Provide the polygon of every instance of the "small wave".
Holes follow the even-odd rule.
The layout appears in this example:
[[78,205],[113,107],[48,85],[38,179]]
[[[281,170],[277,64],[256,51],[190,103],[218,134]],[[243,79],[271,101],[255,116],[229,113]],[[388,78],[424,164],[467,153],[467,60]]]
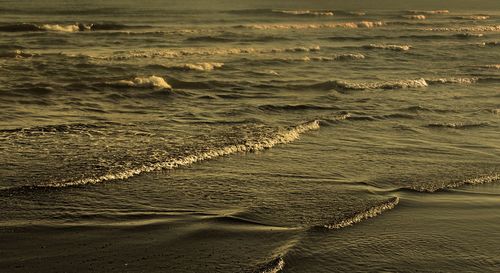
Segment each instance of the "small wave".
[[452,32],[493,32],[500,31],[500,25],[480,26],[474,26],[454,27],[447,27],[427,28],[423,28],[423,30],[428,31],[437,31],[441,32],[445,31]]
[[484,34],[480,33],[458,33],[460,34],[456,34],[455,37],[462,38],[479,38],[484,37]]
[[262,30],[268,30],[291,29],[312,29],[335,28],[372,28],[386,25],[380,21],[362,21],[360,22],[331,23],[318,24],[316,23],[307,23],[285,24],[261,24],[239,25],[235,27],[240,28],[246,28]]
[[481,68],[490,69],[500,69],[500,64],[490,64],[488,65],[484,65],[480,66]]
[[492,113],[497,115],[500,114],[500,109],[492,109],[491,111]]
[[268,104],[266,105],[262,105],[258,107],[260,110],[269,111],[291,111],[312,110],[336,110],[339,108],[333,107],[322,106],[316,105],[304,104],[290,105],[288,104],[284,105],[280,105]]
[[500,41],[491,41],[487,42],[484,42],[479,44],[479,46],[487,46],[489,47],[500,46]]
[[414,88],[418,88],[427,87],[428,85],[425,79],[421,78],[420,79],[410,80],[405,80],[385,82],[377,82],[371,83],[355,82],[339,81],[335,81],[331,82],[334,87],[344,90],[356,90],[379,89],[399,89]]
[[465,16],[457,17],[457,19],[472,20],[486,20],[490,18],[490,16],[484,15],[471,15],[469,16]]
[[457,188],[468,185],[477,185],[489,183],[493,183],[499,181],[500,181],[500,174],[490,174],[492,175],[487,175],[479,177],[461,180],[461,181],[444,184],[438,185],[440,184],[421,185],[413,186],[405,189],[421,192],[428,192],[430,193],[444,190]]
[[319,16],[332,16],[334,15],[333,11],[321,11],[303,10],[273,10],[272,12],[281,14],[292,15],[300,15]]
[[393,197],[373,206],[365,210],[360,211],[352,213],[352,214],[347,216],[332,223],[321,226],[318,228],[322,228],[331,230],[335,230],[344,228],[355,224],[367,219],[375,217],[379,215],[388,210],[394,209],[398,205],[399,201],[399,197]]
[[252,47],[244,48],[190,48],[179,50],[172,49],[142,50],[138,50],[122,52],[117,52],[111,56],[100,57],[96,56],[89,56],[96,59],[111,60],[125,60],[139,58],[178,58],[188,56],[203,56],[226,55],[231,55],[260,54],[270,54],[286,52],[312,52],[319,51],[321,48],[317,46],[302,47],[278,48],[250,48]]
[[37,188],[56,188],[100,183],[105,181],[120,180],[126,179],[139,174],[163,170],[169,170],[193,164],[202,161],[238,153],[254,152],[269,149],[280,144],[286,144],[296,140],[304,133],[313,130],[317,130],[321,127],[318,119],[313,121],[304,123],[285,129],[283,129],[270,136],[260,138],[253,141],[246,141],[245,143],[232,145],[214,149],[196,154],[187,155],[179,158],[172,158],[162,162],[154,163],[127,170],[116,172],[112,172],[99,176],[73,180],[44,183],[36,185],[21,187],[30,189]]
[[130,26],[114,23],[105,23],[85,24],[81,23],[67,24],[38,24],[20,23],[18,24],[13,24],[0,26],[0,32],[25,32],[44,31],[67,32],[91,31],[110,30],[120,30],[130,28],[137,28],[148,27],[146,26]]
[[90,129],[102,128],[103,125],[94,124],[76,123],[70,124],[62,124],[50,125],[30,127],[21,128],[3,129],[0,130],[0,133],[20,133],[32,135],[35,135],[47,133],[67,133],[84,131]]
[[408,13],[413,14],[426,14],[430,15],[443,14],[448,14],[450,13],[449,10],[423,10],[425,11],[419,10],[409,10]]
[[404,15],[403,18],[415,20],[425,20],[426,18],[426,16],[422,14],[419,14],[415,15]]
[[108,84],[121,87],[130,87],[149,88],[160,89],[171,90],[172,88],[163,78],[156,76],[152,75],[154,76],[144,77],[137,77],[132,80],[122,80],[115,82],[108,83]]
[[443,78],[431,79],[427,79],[425,80],[429,83],[427,84],[473,84],[478,82],[479,80],[480,79],[476,77],[468,78],[453,77],[451,78]]
[[407,51],[411,49],[413,47],[409,45],[403,45],[385,44],[369,44],[371,45],[367,45],[363,46],[363,48],[370,49],[382,49],[386,50],[403,51]]
[[481,127],[489,126],[490,124],[486,122],[469,122],[471,123],[463,122],[458,122],[456,123],[431,123],[427,125],[427,127],[442,128],[462,129],[466,129],[470,128]]
[[17,58],[15,59],[24,58],[29,58],[35,56],[35,54],[28,53],[24,51],[17,49],[18,50],[8,51],[0,51],[0,58]]
[[285,266],[285,262],[284,260],[280,255],[269,262],[265,264],[260,266],[258,270],[254,271],[256,273],[277,273],[281,272],[284,268]]
[[215,62],[211,63],[202,63],[186,64],[179,66],[173,66],[168,68],[171,68],[179,70],[184,70],[203,71],[211,71],[218,68],[222,68],[224,65],[224,63],[220,63]]

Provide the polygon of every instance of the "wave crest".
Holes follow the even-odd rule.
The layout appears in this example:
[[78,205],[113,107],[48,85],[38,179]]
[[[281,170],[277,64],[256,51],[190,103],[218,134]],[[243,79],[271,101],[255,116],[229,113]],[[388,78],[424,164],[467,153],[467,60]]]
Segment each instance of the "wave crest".
[[409,45],[404,45],[386,44],[369,44],[371,45],[367,45],[363,46],[363,48],[370,49],[382,49],[386,50],[403,51],[407,51],[411,49],[413,47]]
[[109,83],[112,85],[123,87],[132,87],[147,88],[162,89],[171,90],[172,88],[163,78],[156,76],[152,75],[154,76],[144,77],[137,77],[131,80],[122,80],[115,82]]
[[395,208],[399,203],[399,197],[393,197],[362,211],[355,212],[348,216],[329,224],[326,224],[320,227],[325,229],[334,230],[341,229],[355,224],[367,219],[375,217],[379,215],[388,210]]

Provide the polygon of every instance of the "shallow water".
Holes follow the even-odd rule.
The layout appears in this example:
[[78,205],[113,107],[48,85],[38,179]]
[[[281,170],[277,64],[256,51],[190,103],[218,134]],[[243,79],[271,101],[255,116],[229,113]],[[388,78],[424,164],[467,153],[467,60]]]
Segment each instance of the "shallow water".
[[197,0],[180,3],[149,2],[141,6],[132,1],[103,3],[54,1],[50,3],[0,1],[0,153],[1,251],[0,266],[23,273],[37,267],[46,272],[90,271],[104,268],[108,271],[234,272],[427,271],[494,271],[500,265],[494,226],[498,225],[500,162],[499,118],[500,114],[499,65],[500,11],[493,1],[481,1],[473,7],[465,1],[436,4],[421,2],[402,6],[390,1],[382,8],[369,3],[345,4],[289,2],[282,4],[217,1],[209,6]]

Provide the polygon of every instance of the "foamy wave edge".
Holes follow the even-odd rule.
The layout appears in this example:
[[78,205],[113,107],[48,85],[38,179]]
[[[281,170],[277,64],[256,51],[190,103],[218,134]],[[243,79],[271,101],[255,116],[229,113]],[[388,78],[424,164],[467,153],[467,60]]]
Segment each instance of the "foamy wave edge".
[[271,148],[280,144],[286,144],[296,140],[304,133],[313,130],[318,130],[320,127],[320,120],[315,120],[309,122],[303,123],[278,133],[272,137],[263,138],[256,142],[248,142],[243,144],[227,146],[198,154],[190,155],[181,158],[173,159],[162,162],[156,163],[146,166],[142,166],[137,168],[119,172],[106,174],[101,176],[69,181],[53,182],[31,186],[31,188],[57,188],[90,184],[95,184],[107,181],[118,180],[123,180],[140,174],[145,173],[163,170],[169,170],[184,166],[190,165],[198,162],[237,153],[255,152]]
[[473,178],[466,179],[461,181],[446,184],[438,185],[424,185],[414,186],[406,189],[416,191],[418,192],[431,193],[435,192],[449,189],[453,189],[468,185],[478,185],[497,182],[500,181],[500,174],[499,173]]
[[359,223],[363,221],[377,216],[381,214],[386,211],[393,209],[399,204],[399,197],[391,197],[391,198],[369,208],[363,211],[356,212],[349,216],[336,222],[317,227],[317,228],[321,228],[329,230],[335,230],[340,229]]

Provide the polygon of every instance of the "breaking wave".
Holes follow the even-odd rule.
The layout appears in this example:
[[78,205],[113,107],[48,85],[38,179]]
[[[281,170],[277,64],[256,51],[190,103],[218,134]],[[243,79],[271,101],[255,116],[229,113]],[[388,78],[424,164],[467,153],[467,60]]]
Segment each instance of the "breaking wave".
[[442,128],[462,129],[466,129],[470,128],[481,127],[489,126],[490,124],[486,122],[471,122],[469,123],[460,122],[456,123],[431,123],[427,125],[427,127]]
[[281,14],[290,15],[299,15],[318,16],[332,16],[334,15],[333,11],[323,11],[305,10],[273,10],[272,12]]
[[120,180],[126,179],[140,174],[145,173],[163,170],[169,170],[193,164],[202,161],[238,153],[254,152],[268,149],[280,144],[286,144],[296,140],[304,133],[313,130],[318,130],[320,127],[320,120],[314,120],[281,130],[269,136],[263,136],[256,140],[249,140],[243,143],[216,148],[207,151],[194,154],[189,154],[183,157],[171,158],[164,161],[140,166],[139,167],[115,172],[110,172],[101,176],[91,177],[81,179],[43,183],[37,185],[20,187],[21,188],[56,188],[100,183],[105,181]]
[[386,211],[394,208],[398,205],[399,201],[399,197],[393,197],[373,206],[364,210],[355,212],[342,218],[337,220],[332,223],[326,224],[315,228],[321,228],[331,230],[335,230],[344,228],[355,224],[367,219],[375,217],[381,214]]
[[425,20],[426,18],[426,16],[421,14],[417,14],[419,15],[404,15],[403,18],[415,20]]
[[356,22],[334,23],[305,23],[283,24],[259,24],[239,25],[234,27],[241,28],[245,28],[261,30],[268,30],[291,29],[313,29],[336,28],[371,28],[383,26],[386,24],[380,21],[362,21],[360,22]]
[[363,48],[370,49],[381,49],[399,51],[407,51],[411,49],[413,47],[409,45],[405,45],[383,44],[371,44],[369,45],[363,46]]
[[184,70],[203,71],[211,71],[215,69],[222,68],[224,65],[224,63],[212,62],[214,63],[203,63],[183,64],[185,65],[166,67],[178,70]]
[[270,48],[254,48],[250,47],[244,48],[189,48],[177,50],[175,49],[137,50],[121,52],[117,52],[110,56],[105,56],[101,57],[97,56],[89,56],[96,59],[111,60],[125,60],[139,58],[179,58],[189,56],[199,56],[230,55],[260,54],[271,54],[287,52],[311,52],[320,51],[320,47],[316,45],[315,46],[303,47]]
[[14,24],[4,25],[0,26],[0,32],[24,32],[45,31],[68,32],[90,31],[111,30],[120,30],[139,27],[142,28],[147,26],[130,26],[114,23],[107,23],[85,24],[81,23],[69,24],[39,24],[20,23]]
[[443,190],[457,188],[468,185],[477,185],[496,182],[500,181],[500,174],[492,174],[474,178],[466,179],[455,182],[450,183],[434,184],[436,183],[430,184],[418,185],[407,188],[404,188],[411,190],[419,192],[426,192],[430,193]]
[[485,26],[477,25],[479,26],[474,26],[454,27],[445,27],[429,28],[425,28],[422,30],[431,31],[437,31],[444,32],[442,31],[457,32],[493,32],[500,31],[500,25],[495,25]]
[[17,58],[15,59],[23,58],[27,58],[35,56],[35,54],[30,53],[17,49],[18,50],[8,51],[0,51],[0,58]]
[[430,10],[426,11],[416,10],[409,10],[408,13],[411,14],[426,14],[430,15],[441,14],[448,14],[450,13],[449,10]]
[[154,76],[144,77],[137,77],[131,80],[123,80],[107,83],[114,86],[123,87],[131,87],[148,88],[152,88],[162,90],[171,90],[172,88],[163,78],[156,76],[152,75]]
[[430,79],[426,79],[427,83],[430,84],[473,84],[479,81],[479,78],[475,77],[469,78],[451,77],[453,78],[444,78]]

